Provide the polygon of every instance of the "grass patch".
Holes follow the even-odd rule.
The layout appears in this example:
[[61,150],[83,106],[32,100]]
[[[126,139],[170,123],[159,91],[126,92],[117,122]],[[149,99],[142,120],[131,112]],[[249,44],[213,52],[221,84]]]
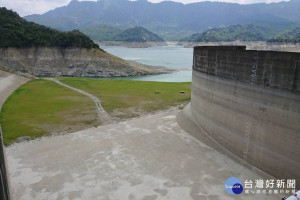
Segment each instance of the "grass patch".
[[[88,92],[100,98],[103,106],[106,111],[115,117],[126,118],[135,117],[142,113],[165,109],[171,106],[175,106],[183,102],[190,100],[191,83],[181,83],[159,82],[138,81],[114,79],[100,79],[78,78],[72,78],[60,77],[59,80],[64,83]],[[181,93],[182,90],[185,93]]]
[[31,139],[53,133],[70,132],[78,130],[95,125],[99,124],[95,110],[94,102],[87,97],[50,81],[39,79],[30,81],[16,90],[6,101],[2,108],[0,116],[0,120],[3,132],[4,144],[8,145],[21,138]]
[[[16,141],[35,138],[54,133],[68,132],[72,132],[94,126],[99,125],[99,122],[94,103],[90,98],[50,81],[40,79],[30,81],[19,88],[8,98],[2,108],[0,115],[0,120],[3,132],[4,144],[8,145]],[[190,100],[190,95],[191,83],[181,83],[151,82],[111,79],[66,78],[64,78],[66,77],[57,78],[64,83],[88,92],[100,98],[104,109],[113,116],[124,119],[138,116],[144,113],[158,110],[165,109],[171,106],[175,106]]]

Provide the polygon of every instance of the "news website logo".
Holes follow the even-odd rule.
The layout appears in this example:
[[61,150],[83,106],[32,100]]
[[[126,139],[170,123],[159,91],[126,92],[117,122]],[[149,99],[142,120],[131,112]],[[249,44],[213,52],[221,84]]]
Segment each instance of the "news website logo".
[[255,180],[247,179],[242,183],[239,178],[234,177],[230,177],[225,181],[225,185],[224,186],[226,191],[230,194],[241,194],[243,191],[243,194],[248,195],[273,195],[271,194],[280,195],[291,195],[295,193],[296,193],[296,179],[253,179]]
[[232,177],[228,178],[225,182],[225,186],[224,186],[226,191],[230,194],[241,194],[243,191],[243,187],[241,182],[238,178],[234,177]]

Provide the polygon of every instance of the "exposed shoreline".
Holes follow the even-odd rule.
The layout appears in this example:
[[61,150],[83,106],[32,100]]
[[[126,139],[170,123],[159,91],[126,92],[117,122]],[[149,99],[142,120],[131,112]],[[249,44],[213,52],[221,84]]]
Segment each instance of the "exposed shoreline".
[[0,66],[11,72],[18,72],[27,73],[39,77],[57,77],[61,76],[78,77],[96,77],[100,78],[117,77],[124,77],[170,73],[174,71],[174,70],[165,67],[157,66],[152,66],[130,61],[125,60],[118,57],[97,49],[75,48],[44,47],[43,47],[33,47],[29,48],[0,48]]
[[162,66],[156,66],[143,64],[135,61],[127,60],[125,61],[132,66],[134,66],[140,69],[142,69],[150,72],[148,73],[150,74],[144,74],[139,76],[152,75],[168,74],[176,72],[178,70],[175,68],[169,68]]

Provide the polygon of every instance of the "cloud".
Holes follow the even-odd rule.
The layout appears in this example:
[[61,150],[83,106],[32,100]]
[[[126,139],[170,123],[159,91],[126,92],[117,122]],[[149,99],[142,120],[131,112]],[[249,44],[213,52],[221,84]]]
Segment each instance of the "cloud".
[[63,6],[68,4],[71,1],[69,0],[0,0],[0,5],[1,7],[5,7],[9,9],[11,9],[19,13],[19,15],[23,16],[31,14],[41,14],[46,12],[57,7]]
[[[180,2],[185,4],[190,3],[206,1],[217,1],[222,2],[235,3],[244,4],[261,3],[271,3],[276,2],[287,1],[289,0],[171,0],[173,1]],[[154,3],[162,2],[161,1],[163,0],[147,0]]]
[[[20,16],[24,16],[32,14],[42,14],[57,7],[59,7],[67,5],[71,0],[0,0],[0,7],[5,7],[9,9],[11,9],[19,13]],[[257,3],[265,2],[268,3],[275,2],[279,2],[283,0],[210,0],[213,1],[217,1],[228,2],[244,4]],[[207,0],[172,0],[175,1],[185,3],[185,4],[189,3],[205,1]],[[154,3],[162,2],[161,1],[163,0],[147,0]],[[95,0],[89,0],[92,1],[97,1]],[[83,1],[85,0],[80,0]]]

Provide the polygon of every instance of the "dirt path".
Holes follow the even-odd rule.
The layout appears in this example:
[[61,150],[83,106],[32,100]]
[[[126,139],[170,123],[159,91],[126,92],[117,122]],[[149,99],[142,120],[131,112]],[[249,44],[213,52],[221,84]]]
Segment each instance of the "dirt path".
[[95,102],[97,110],[98,115],[103,124],[107,124],[112,122],[112,118],[111,117],[104,109],[101,104],[101,103],[100,99],[99,99],[93,95],[77,88],[73,87],[63,83],[58,80],[54,78],[46,78],[44,79],[49,80],[75,91],[87,96],[93,100]]

